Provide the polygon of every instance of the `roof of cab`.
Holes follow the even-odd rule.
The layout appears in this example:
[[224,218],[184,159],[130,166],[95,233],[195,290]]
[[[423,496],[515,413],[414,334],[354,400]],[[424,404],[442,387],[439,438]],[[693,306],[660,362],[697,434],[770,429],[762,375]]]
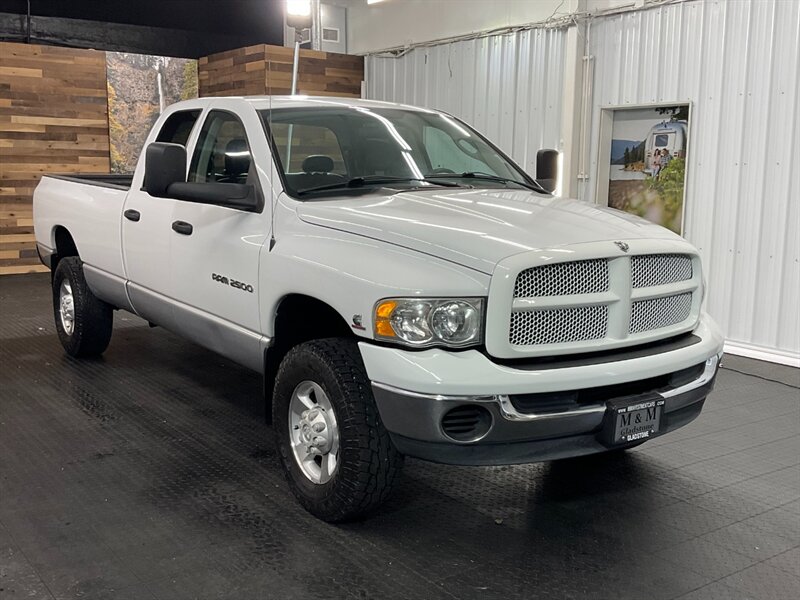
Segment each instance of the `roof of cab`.
[[[394,108],[426,112],[437,112],[428,109],[415,106],[383,101],[355,98],[324,96],[292,95],[278,95],[272,96],[261,95],[257,96],[226,97],[225,98],[245,101],[251,104],[258,110],[267,110],[271,108],[286,108],[338,106],[374,108]],[[210,101],[223,99],[218,97],[206,99]]]

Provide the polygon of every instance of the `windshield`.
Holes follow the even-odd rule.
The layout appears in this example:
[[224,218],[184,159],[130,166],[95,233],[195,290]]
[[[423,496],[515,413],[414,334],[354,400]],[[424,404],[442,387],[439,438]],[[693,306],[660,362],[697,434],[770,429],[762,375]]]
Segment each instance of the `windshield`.
[[313,191],[323,195],[362,190],[381,185],[396,187],[422,187],[442,185],[489,188],[508,187],[516,189],[534,187],[535,183],[518,167],[474,131],[455,119],[440,113],[392,108],[374,108],[339,106],[287,108],[260,111],[260,115],[272,137],[288,193],[300,197]]

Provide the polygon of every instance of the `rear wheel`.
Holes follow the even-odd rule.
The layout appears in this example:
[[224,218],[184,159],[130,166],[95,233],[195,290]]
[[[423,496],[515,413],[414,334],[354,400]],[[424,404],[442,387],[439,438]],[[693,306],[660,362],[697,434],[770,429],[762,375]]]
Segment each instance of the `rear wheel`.
[[325,521],[338,522],[356,519],[376,508],[388,497],[400,474],[403,458],[394,446],[380,419],[357,346],[353,341],[345,339],[325,339],[301,344],[290,351],[281,363],[276,379],[273,401],[273,425],[276,429],[277,450],[291,490],[305,509]]
[[83,274],[82,263],[78,257],[65,257],[59,261],[53,277],[53,299],[56,330],[63,347],[68,354],[75,357],[87,357],[100,355],[107,347],[111,338],[113,323],[113,307],[96,298],[87,285]]

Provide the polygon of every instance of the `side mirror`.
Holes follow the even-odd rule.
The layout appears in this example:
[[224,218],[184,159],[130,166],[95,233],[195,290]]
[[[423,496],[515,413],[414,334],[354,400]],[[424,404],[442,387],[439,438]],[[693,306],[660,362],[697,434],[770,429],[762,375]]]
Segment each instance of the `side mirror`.
[[558,151],[551,149],[542,149],[537,152],[536,165],[536,179],[541,186],[549,192],[553,192],[557,188],[558,170]]
[[168,192],[169,186],[174,183],[184,183],[186,179],[186,168],[187,160],[186,149],[183,145],[161,142],[153,142],[146,148],[145,165],[144,190],[151,196],[164,198],[169,197]]

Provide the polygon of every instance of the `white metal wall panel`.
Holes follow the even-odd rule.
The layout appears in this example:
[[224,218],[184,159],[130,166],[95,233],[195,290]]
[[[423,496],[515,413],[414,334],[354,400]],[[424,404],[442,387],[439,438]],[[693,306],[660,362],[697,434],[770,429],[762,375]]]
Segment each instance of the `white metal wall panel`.
[[590,25],[589,52],[594,58],[591,158],[592,176],[583,189],[584,198],[594,198],[601,108],[653,103],[692,102],[687,183],[685,236],[702,251],[708,283],[708,309],[723,327],[729,340],[739,346],[796,356],[800,349],[800,174],[800,2],[754,0],[726,1],[709,0],[668,5],[652,9],[596,19]]
[[[800,350],[800,67],[800,2],[776,0],[698,0],[592,19],[588,34],[588,52],[594,61],[590,132],[590,179],[581,186],[581,198],[594,199],[601,108],[657,103],[690,102],[692,107],[684,235],[702,251],[708,283],[708,309],[722,325],[729,340],[743,348],[796,358]],[[366,57],[366,97],[443,109],[474,125],[532,173],[538,148],[561,148],[562,100],[565,65],[566,30],[535,30],[417,49],[400,58]]]
[[559,148],[562,111],[562,95],[566,30],[536,29],[504,35],[450,43],[428,48],[418,48],[399,58],[366,56],[366,96],[371,99],[399,102],[443,110],[460,117],[481,131],[529,172],[535,172],[536,152],[542,148]]

